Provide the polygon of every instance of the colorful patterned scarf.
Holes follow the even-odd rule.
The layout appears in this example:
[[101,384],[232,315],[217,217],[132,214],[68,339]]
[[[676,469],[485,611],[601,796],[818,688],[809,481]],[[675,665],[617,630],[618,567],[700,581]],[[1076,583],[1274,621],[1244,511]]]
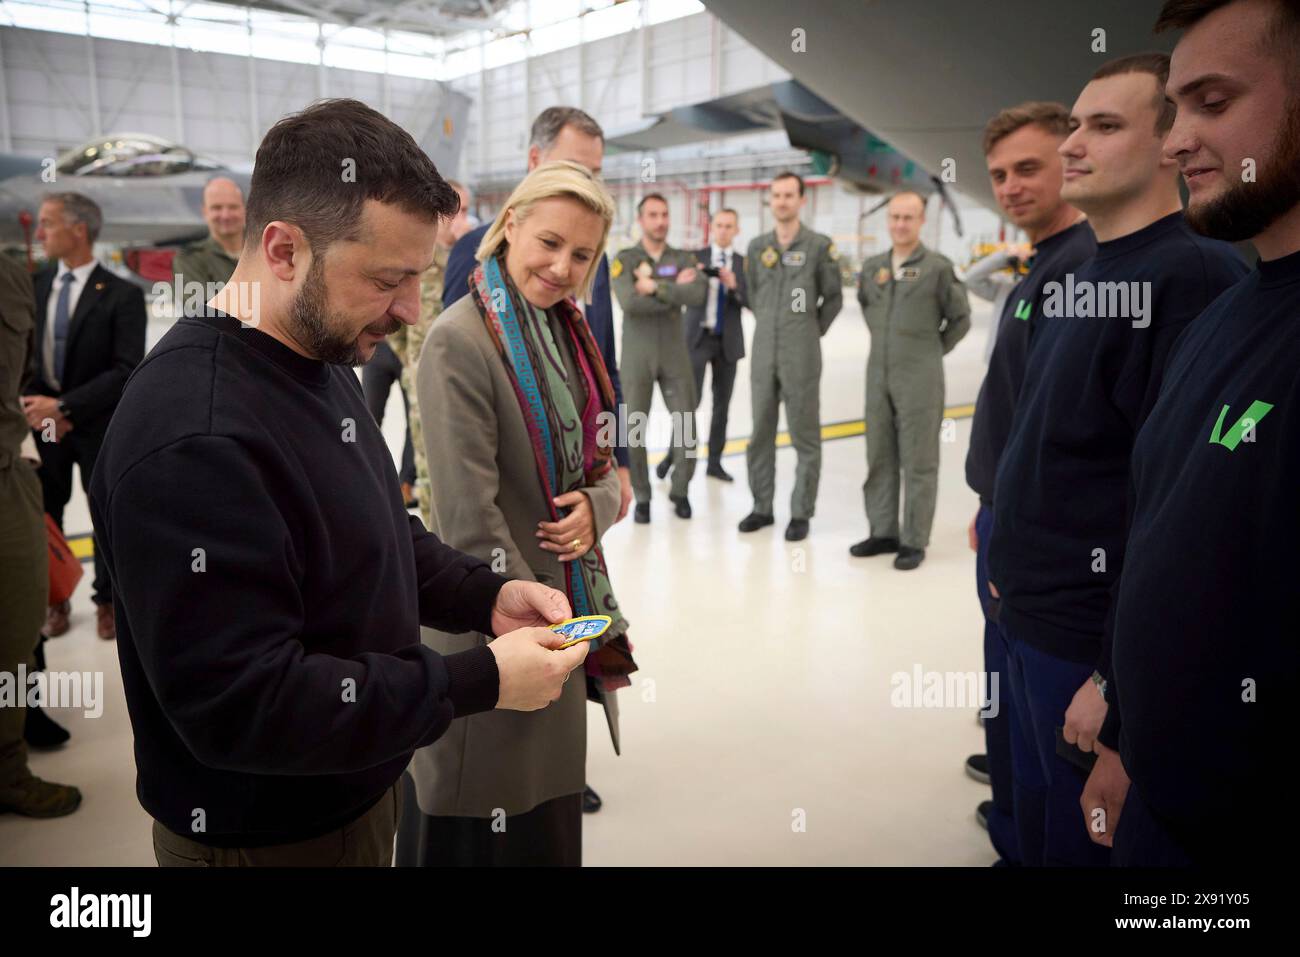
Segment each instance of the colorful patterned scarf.
[[[614,391],[602,357],[584,317],[571,300],[566,299],[544,312],[524,300],[504,269],[499,255],[479,265],[471,276],[470,291],[514,387],[532,445],[540,484],[553,522],[567,514],[553,504],[554,497],[595,484],[612,468],[612,448],[599,442],[600,412],[614,410]],[[631,684],[628,675],[637,669],[626,634],[628,626],[616,603],[600,543],[595,543],[581,558],[564,563],[565,589],[575,615],[606,614],[614,620],[609,630],[590,647],[585,668],[600,692],[607,693]],[[570,383],[563,350],[570,352],[584,383]],[[558,342],[552,330],[552,318],[567,336],[567,343]],[[576,404],[585,391],[586,401],[581,411]]]

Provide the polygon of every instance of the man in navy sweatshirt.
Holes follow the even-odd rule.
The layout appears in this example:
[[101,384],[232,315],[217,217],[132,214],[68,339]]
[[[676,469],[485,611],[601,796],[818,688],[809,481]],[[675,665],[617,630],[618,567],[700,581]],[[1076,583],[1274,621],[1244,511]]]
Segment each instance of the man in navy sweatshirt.
[[[976,551],[977,591],[985,618],[984,639],[985,674],[1006,674],[1006,642],[998,622],[997,604],[988,593],[987,554],[997,464],[1008,437],[1045,285],[1059,281],[1095,253],[1096,239],[1080,211],[1062,199],[1063,162],[1058,150],[1069,132],[1069,109],[1056,102],[1028,102],[1001,111],[986,124],[983,146],[995,198],[1012,223],[1025,231],[1034,250],[1029,260],[1030,270],[1007,299],[998,322],[994,350],[977,399],[966,466],[967,483],[979,495],[980,507],[970,526],[971,547]],[[1001,861],[1012,866],[1020,863],[1014,819],[1010,744],[1015,717],[1013,700],[1006,694],[983,719],[987,753],[969,757],[967,771],[977,778],[982,767],[992,787],[992,800],[981,804],[976,817],[983,820]]]
[[1133,513],[1126,564],[1118,591],[1113,636],[1113,685],[1118,693],[1100,733],[1099,757],[1083,794],[1083,811],[1108,823],[1093,839],[1113,846],[1114,863],[1137,866],[1292,861],[1298,849],[1292,792],[1283,780],[1294,745],[1294,707],[1300,696],[1300,590],[1295,579],[1300,538],[1300,305],[1300,7],[1280,0],[1179,0],[1165,4],[1156,30],[1186,28],[1173,54],[1167,92],[1178,113],[1164,150],[1182,169],[1189,191],[1188,220],[1197,231],[1220,239],[1251,242],[1260,256],[1255,271],[1212,303],[1185,334],[1167,368],[1161,392],[1133,451]]
[[[275,124],[258,149],[248,202],[245,246],[232,278],[199,315],[178,321],[131,375],[92,476],[89,502],[115,590],[119,658],[134,735],[139,800],[154,819],[154,853],[161,866],[385,865],[390,861],[401,796],[395,785],[415,749],[437,740],[454,718],[494,708],[535,711],[558,698],[564,679],[585,657],[585,645],[559,652],[560,638],[545,627],[572,614],[565,595],[535,582],[504,581],[485,564],[445,545],[406,512],[391,457],[350,367],[368,361],[384,336],[418,319],[420,277],[432,261],[439,220],[455,212],[458,198],[407,132],[357,100],[326,100]],[[443,657],[419,643],[419,625],[501,636],[470,651]]]
[[1085,774],[1058,751],[1057,742],[1090,752],[1104,717],[1111,593],[1125,557],[1130,456],[1135,435],[1154,402],[1171,347],[1190,321],[1246,271],[1231,245],[1197,236],[1184,221],[1177,186],[1178,164],[1161,153],[1174,113],[1163,97],[1169,57],[1146,53],[1103,64],[1081,93],[1070,114],[1071,133],[1059,149],[1065,163],[1062,197],[1087,214],[1099,244],[1094,257],[1043,290],[1041,309],[1011,430],[997,470],[988,563],[993,595],[1000,597],[1000,622],[1008,642],[1008,681],[1020,732],[1012,741],[1012,773],[1020,851],[1025,865],[1094,865],[1107,863],[1108,850],[1092,841],[1078,811]]

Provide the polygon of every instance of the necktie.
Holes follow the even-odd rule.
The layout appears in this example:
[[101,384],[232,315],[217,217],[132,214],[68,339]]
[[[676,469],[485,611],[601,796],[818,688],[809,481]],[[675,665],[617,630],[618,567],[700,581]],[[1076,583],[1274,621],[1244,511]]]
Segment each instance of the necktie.
[[[718,295],[716,303],[715,322],[714,332],[717,336],[722,334],[725,315],[724,310],[727,289],[719,279],[718,286]],[[719,250],[717,254],[717,261],[716,265],[720,268],[726,268],[726,252]]]
[[54,326],[54,359],[53,363],[55,376],[61,384],[63,376],[68,328],[70,324],[70,302],[71,284],[75,277],[70,270],[61,277],[62,286],[59,291],[56,303]]

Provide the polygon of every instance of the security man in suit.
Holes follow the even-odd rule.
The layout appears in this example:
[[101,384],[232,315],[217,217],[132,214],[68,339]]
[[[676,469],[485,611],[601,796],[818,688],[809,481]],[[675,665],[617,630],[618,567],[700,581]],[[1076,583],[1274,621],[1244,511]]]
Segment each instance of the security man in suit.
[[[99,206],[83,195],[69,192],[49,194],[40,207],[37,237],[54,266],[36,278],[36,370],[23,404],[28,423],[34,431],[42,462],[40,469],[45,509],[61,528],[64,509],[71,496],[73,463],[79,467],[83,489],[87,488],[107,427],[131,372],[144,356],[146,313],[142,289],[99,266],[91,253],[103,220]],[[95,549],[93,599],[97,607],[97,632],[102,639],[115,639],[111,583],[100,549]],[[68,602],[51,608],[45,632],[51,638],[68,630]]]
[[[225,177],[216,177],[206,184],[203,191],[202,210],[210,235],[203,240],[189,245],[176,255],[173,264],[173,272],[181,284],[198,283],[206,287],[210,284],[221,286],[228,281],[238,261],[242,247],[245,222],[245,209],[242,191],[234,181]],[[189,299],[181,286],[184,299]],[[204,303],[209,297],[205,294],[203,298]]]
[[638,222],[644,235],[639,243],[620,252],[611,266],[612,287],[623,311],[623,349],[621,373],[627,411],[631,476],[636,505],[633,519],[638,523],[649,523],[651,497],[644,424],[649,413],[656,381],[674,421],[671,455],[681,456],[681,465],[674,470],[670,497],[680,518],[692,517],[686,490],[694,471],[696,390],[690,358],[683,334],[682,307],[703,307],[709,287],[693,253],[668,246],[666,239],[669,227],[669,203],[658,193],[645,194],[638,205]]
[[815,507],[821,463],[820,410],[820,379],[822,368],[820,340],[842,307],[842,283],[836,250],[830,238],[801,226],[799,216],[806,199],[803,179],[791,171],[775,176],[769,190],[769,205],[776,222],[775,228],[751,241],[745,261],[748,298],[756,320],[751,367],[753,430],[746,457],[754,510],[738,525],[741,532],[751,532],[774,523],[775,447],[780,402],[784,401],[791,440],[797,455],[796,480],[791,501],[791,518],[784,536],[790,542],[805,539]]
[[[712,413],[708,444],[708,461],[706,475],[729,483],[735,479],[722,468],[721,459],[726,440],[729,405],[733,391],[738,361],[745,355],[741,310],[748,304],[744,274],[745,257],[734,250],[732,244],[738,229],[738,215],[734,209],[724,208],[713,215],[710,229],[713,240],[710,246],[695,251],[696,258],[708,278],[708,297],[703,307],[688,307],[685,312],[685,334],[693,368],[698,410],[706,367],[712,367]],[[656,469],[661,479],[675,463],[673,457],[666,457]]]
[[[888,225],[893,248],[864,262],[857,295],[872,339],[867,365],[865,415],[868,475],[863,490],[871,537],[850,547],[851,554],[858,557],[897,552],[893,567],[902,570],[914,569],[923,561],[935,511],[944,395],[943,359],[970,329],[970,308],[965,288],[955,275],[951,261],[921,244],[919,236],[924,220],[925,201],[918,193],[907,191],[896,194],[888,204]],[[899,528],[900,470],[906,485],[901,534]]]

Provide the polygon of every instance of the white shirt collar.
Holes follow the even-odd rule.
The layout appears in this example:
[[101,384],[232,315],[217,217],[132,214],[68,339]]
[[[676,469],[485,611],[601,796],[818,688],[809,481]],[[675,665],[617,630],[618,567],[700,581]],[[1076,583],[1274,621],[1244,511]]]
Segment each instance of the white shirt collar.
[[711,256],[715,261],[720,253],[724,255],[729,259],[733,252],[732,248],[723,249],[715,243],[711,245]]
[[74,282],[78,285],[84,284],[97,265],[97,261],[93,257],[90,261],[74,269],[70,269],[63,260],[59,260],[58,270],[55,279],[56,289],[63,275],[70,272],[74,275]]

